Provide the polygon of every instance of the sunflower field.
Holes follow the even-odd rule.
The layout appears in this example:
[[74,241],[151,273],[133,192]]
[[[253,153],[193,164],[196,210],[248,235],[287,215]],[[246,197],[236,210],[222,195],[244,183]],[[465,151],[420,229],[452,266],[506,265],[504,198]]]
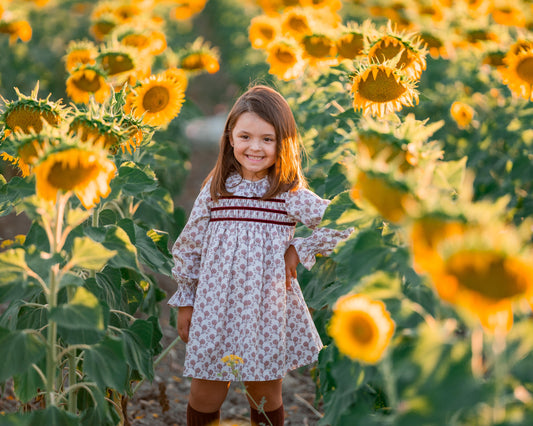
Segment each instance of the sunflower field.
[[[300,129],[305,150],[305,170],[311,190],[331,201],[321,225],[341,229],[354,226],[355,232],[327,258],[319,257],[311,271],[299,269],[299,280],[325,346],[313,371],[321,425],[528,425],[533,417],[533,195],[530,188],[533,181],[533,2],[529,0],[375,0],[124,0],[91,2],[71,0],[0,0],[0,133],[1,178],[0,215],[23,214],[32,222],[27,233],[0,242],[0,384],[12,380],[21,407],[38,402],[41,409],[2,414],[2,424],[125,424],[121,401],[134,394],[140,382],[153,379],[155,369],[170,347],[161,347],[160,307],[169,297],[158,286],[157,274],[170,275],[172,260],[168,249],[186,220],[184,210],[174,203],[190,167],[185,124],[212,105],[229,103],[253,81],[274,85],[288,99]],[[298,228],[298,236],[310,230]]]

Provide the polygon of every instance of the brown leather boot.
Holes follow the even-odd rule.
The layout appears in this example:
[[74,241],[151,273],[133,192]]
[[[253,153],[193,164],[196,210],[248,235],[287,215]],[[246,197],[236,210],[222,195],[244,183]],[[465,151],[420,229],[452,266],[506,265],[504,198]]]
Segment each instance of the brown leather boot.
[[218,426],[220,422],[220,410],[210,413],[205,413],[197,411],[188,404],[187,409],[187,426]]
[[277,409],[272,411],[264,412],[260,412],[254,408],[250,407],[251,413],[251,422],[252,426],[283,426],[285,417],[284,412],[284,406],[282,405]]

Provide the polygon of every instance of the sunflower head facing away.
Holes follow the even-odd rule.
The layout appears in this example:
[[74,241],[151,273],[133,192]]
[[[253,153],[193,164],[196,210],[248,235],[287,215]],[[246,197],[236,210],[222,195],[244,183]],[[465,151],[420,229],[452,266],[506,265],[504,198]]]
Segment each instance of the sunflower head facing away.
[[389,345],[394,333],[395,325],[383,302],[371,299],[361,294],[340,296],[333,308],[333,314],[328,329],[328,333],[334,340],[340,352],[354,360],[369,364],[374,364],[380,361]]
[[178,115],[185,100],[185,90],[183,86],[179,81],[161,74],[152,76],[139,82],[139,85],[128,94],[124,108],[126,113],[142,120],[144,124],[156,127],[169,125],[167,124]]
[[0,121],[4,124],[8,134],[12,132],[33,133],[39,133],[43,127],[43,121],[52,126],[56,126],[62,121],[64,113],[64,109],[61,103],[50,101],[50,96],[46,99],[38,99],[38,83],[30,96],[23,95],[15,88],[18,98],[13,101],[8,101],[3,99],[5,106],[4,111],[0,117]]

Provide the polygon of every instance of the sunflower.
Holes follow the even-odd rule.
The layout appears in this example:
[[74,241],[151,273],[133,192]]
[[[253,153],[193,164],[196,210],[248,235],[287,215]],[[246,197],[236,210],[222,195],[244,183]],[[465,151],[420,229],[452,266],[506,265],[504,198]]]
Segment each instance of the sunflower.
[[516,96],[533,101],[533,48],[519,51],[517,54],[507,54],[503,60],[504,66],[499,68],[503,81]]
[[251,20],[249,28],[249,39],[253,48],[259,49],[266,48],[272,41],[278,37],[280,33],[279,28],[279,19],[264,14],[256,16]]
[[136,48],[127,47],[119,44],[114,44],[105,49],[98,55],[97,60],[101,67],[105,73],[106,77],[112,81],[114,86],[119,87],[131,77],[135,77],[140,71],[146,67],[145,64],[141,64],[141,56]]
[[428,31],[422,31],[420,34],[420,38],[428,51],[430,55],[434,60],[440,57],[444,59],[449,59],[449,48],[445,44],[442,38],[435,34]]
[[98,50],[94,43],[87,41],[71,41],[68,46],[67,53],[64,58],[67,72],[72,72],[73,70],[81,65],[95,65],[98,54]]
[[410,228],[410,243],[413,259],[414,268],[419,274],[430,270],[438,265],[442,260],[437,250],[439,243],[448,239],[464,234],[467,228],[465,220],[458,217],[449,217],[445,214],[433,213],[417,218],[412,224]]
[[377,300],[373,300],[362,294],[354,294],[340,297],[333,306],[333,314],[328,327],[328,333],[333,339],[340,352],[354,360],[369,364],[374,364],[380,361],[389,345],[394,333],[395,325],[383,302]]
[[457,124],[459,128],[463,129],[467,127],[471,122],[473,118],[475,112],[473,108],[469,105],[460,101],[456,101],[452,103],[450,110],[451,115]]
[[197,38],[193,43],[189,45],[179,53],[178,67],[184,70],[190,74],[197,74],[205,71],[211,74],[218,72],[220,68],[219,61],[219,55],[218,50],[212,47],[201,38]]
[[379,63],[396,58],[396,67],[404,71],[406,75],[409,79],[419,79],[421,74],[426,68],[426,58],[427,50],[420,46],[423,42],[419,35],[416,39],[413,35],[403,35],[393,30],[389,21],[389,23],[386,34],[382,35],[371,43],[368,53],[368,56],[372,63]]
[[106,81],[103,72],[96,67],[85,65],[78,68],[73,72],[71,73],[66,82],[66,92],[75,103],[88,103],[91,97],[93,95],[97,103],[102,103],[111,93],[111,87]]
[[16,88],[15,89],[18,99],[13,101],[7,101],[3,99],[6,108],[0,117],[0,121],[3,122],[10,135],[11,132],[34,133],[39,133],[43,127],[43,120],[52,126],[56,126],[62,121],[63,115],[63,105],[58,102],[50,101],[49,97],[45,99],[37,99],[39,84],[37,83],[30,96],[24,95]]
[[171,12],[170,17],[173,19],[182,21],[187,20],[191,18],[202,11],[206,4],[207,0],[179,0],[177,5]]
[[111,191],[110,182],[116,174],[116,165],[107,158],[105,151],[97,150],[92,151],[79,148],[70,148],[50,154],[45,160],[33,168],[36,178],[36,191],[38,196],[46,200],[55,202],[58,191],[66,192],[73,191],[86,209],[94,207],[102,197],[107,197]]
[[497,23],[501,25],[520,27],[525,27],[526,23],[526,17],[521,9],[509,2],[504,2],[506,3],[499,6],[494,6],[491,11],[492,19]]
[[282,35],[292,38],[298,41],[302,39],[306,35],[310,35],[313,31],[312,29],[311,16],[307,9],[297,7],[293,7],[286,10],[280,15]]
[[351,199],[357,203],[362,201],[369,204],[385,219],[393,223],[400,223],[405,219],[415,202],[415,198],[408,188],[403,182],[396,180],[386,174],[378,172],[361,170],[358,174],[356,181],[350,192]]
[[338,63],[336,56],[336,46],[334,40],[326,34],[314,33],[313,34],[304,36],[300,43],[303,48],[303,58],[310,66],[329,65],[334,65]]
[[139,87],[134,88],[130,94],[128,94],[124,109],[127,114],[131,113],[134,117],[141,118],[144,124],[156,127],[168,125],[172,119],[178,115],[185,100],[184,89],[181,83],[171,78],[160,75],[150,77],[141,81]]
[[268,47],[267,52],[267,61],[270,65],[269,73],[274,75],[279,78],[286,81],[294,79],[300,76],[304,73],[305,63],[302,58],[302,52],[300,47],[293,41],[289,39],[280,38],[271,43]]
[[20,171],[22,177],[26,177],[30,175],[30,167],[26,164],[22,158],[13,156],[5,152],[0,152],[0,159],[1,159],[9,163],[13,166],[17,167]]
[[353,105],[355,110],[362,109],[364,115],[369,114],[381,117],[389,113],[401,110],[403,106],[414,106],[418,101],[418,92],[416,91],[414,82],[405,78],[401,71],[385,63],[383,64],[375,64],[364,66],[359,70],[355,74],[351,91],[354,95]]
[[107,149],[111,150],[121,143],[121,136],[120,129],[116,126],[99,119],[93,119],[86,115],[82,115],[80,114],[73,118],[69,126],[69,131],[76,136],[83,142],[90,142]]
[[116,6],[112,12],[114,16],[116,16],[120,25],[124,24],[129,23],[136,18],[141,16],[143,14],[143,10],[140,6],[129,2]]
[[4,21],[0,21],[0,33],[9,34],[9,44],[12,45],[19,39],[24,42],[28,42],[32,36],[32,29],[30,25],[27,21],[23,20],[17,21],[16,20],[8,22]]
[[108,35],[112,33],[114,29],[118,27],[119,24],[117,18],[110,14],[108,14],[100,17],[93,21],[89,30],[97,41],[102,42]]
[[361,31],[347,29],[340,34],[337,38],[335,42],[337,53],[340,59],[348,59],[352,60],[364,54],[365,45],[366,41],[365,36]]
[[494,332],[496,328],[505,331],[512,326],[512,304],[516,301],[526,298],[533,288],[533,270],[531,254],[519,254],[516,247],[511,249],[503,247],[498,240],[506,236],[500,232],[490,236],[484,233],[480,239],[479,230],[476,235],[464,234],[461,239],[456,238],[447,244],[442,242],[440,248],[442,260],[428,271],[431,280],[437,292],[442,299],[469,312],[478,318],[485,329]]
[[187,73],[183,69],[175,67],[171,67],[158,74],[162,76],[163,78],[172,80],[181,85],[184,91],[188,88],[188,82]]
[[147,52],[151,55],[157,56],[163,52],[167,47],[167,41],[164,33],[155,30],[149,31],[148,30],[140,31],[131,30],[116,37],[122,45],[134,48],[141,52]]

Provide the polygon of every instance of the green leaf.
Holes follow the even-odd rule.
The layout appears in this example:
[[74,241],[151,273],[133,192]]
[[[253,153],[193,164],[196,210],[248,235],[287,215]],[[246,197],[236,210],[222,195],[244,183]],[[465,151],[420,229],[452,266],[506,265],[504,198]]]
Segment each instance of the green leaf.
[[77,287],[74,295],[70,302],[60,305],[53,309],[50,314],[50,319],[56,321],[58,325],[64,328],[76,330],[80,329],[91,330],[104,330],[103,310],[97,298],[89,291],[83,287]]
[[115,389],[120,393],[124,393],[126,389],[127,373],[127,366],[122,342],[118,339],[106,336],[103,341],[86,350],[84,361],[84,369],[90,380],[94,381],[102,388],[109,387]]
[[[23,403],[27,403],[37,396],[39,391],[45,389],[44,383],[39,373],[34,368],[30,368],[25,372],[19,375],[14,376],[14,391],[17,398],[19,400]],[[39,367],[44,373],[45,369],[45,363],[43,359],[40,363]]]
[[33,363],[38,363],[44,356],[46,352],[46,344],[35,334],[24,330],[11,332],[4,328],[0,328],[0,358],[2,361],[0,364],[0,383],[12,376],[26,372],[30,368]]
[[112,188],[121,190],[124,195],[136,196],[142,192],[149,192],[155,190],[158,186],[158,182],[153,171],[151,171],[147,165],[143,168],[132,162],[125,162],[120,167],[118,171],[118,176],[114,178],[111,184]]
[[31,416],[30,425],[42,425],[65,426],[79,426],[79,421],[78,417],[74,414],[70,413],[55,406],[51,406],[41,411],[35,411]]
[[145,320],[136,320],[128,329],[120,330],[123,343],[126,360],[131,367],[139,371],[141,375],[149,380],[153,380],[153,362],[152,358],[153,354],[151,347],[153,331],[153,324]]
[[325,211],[320,226],[335,229],[343,230],[354,226],[361,227],[370,223],[373,219],[366,212],[359,210],[349,195],[349,191],[345,191],[334,197],[328,206]]
[[83,237],[81,238],[76,238],[73,245],[71,258],[69,262],[71,264],[83,268],[94,270],[101,270],[103,267],[110,258],[116,254],[115,251],[106,249],[103,245],[87,237]]
[[441,161],[436,163],[433,185],[446,190],[450,190],[454,192],[458,193],[465,177],[467,157],[463,157],[462,159],[455,161]]
[[0,281],[4,281],[4,276],[5,274],[8,278],[13,276],[13,274],[24,274],[28,268],[27,264],[25,260],[25,250],[22,248],[14,248],[0,253],[0,277],[3,277]]

